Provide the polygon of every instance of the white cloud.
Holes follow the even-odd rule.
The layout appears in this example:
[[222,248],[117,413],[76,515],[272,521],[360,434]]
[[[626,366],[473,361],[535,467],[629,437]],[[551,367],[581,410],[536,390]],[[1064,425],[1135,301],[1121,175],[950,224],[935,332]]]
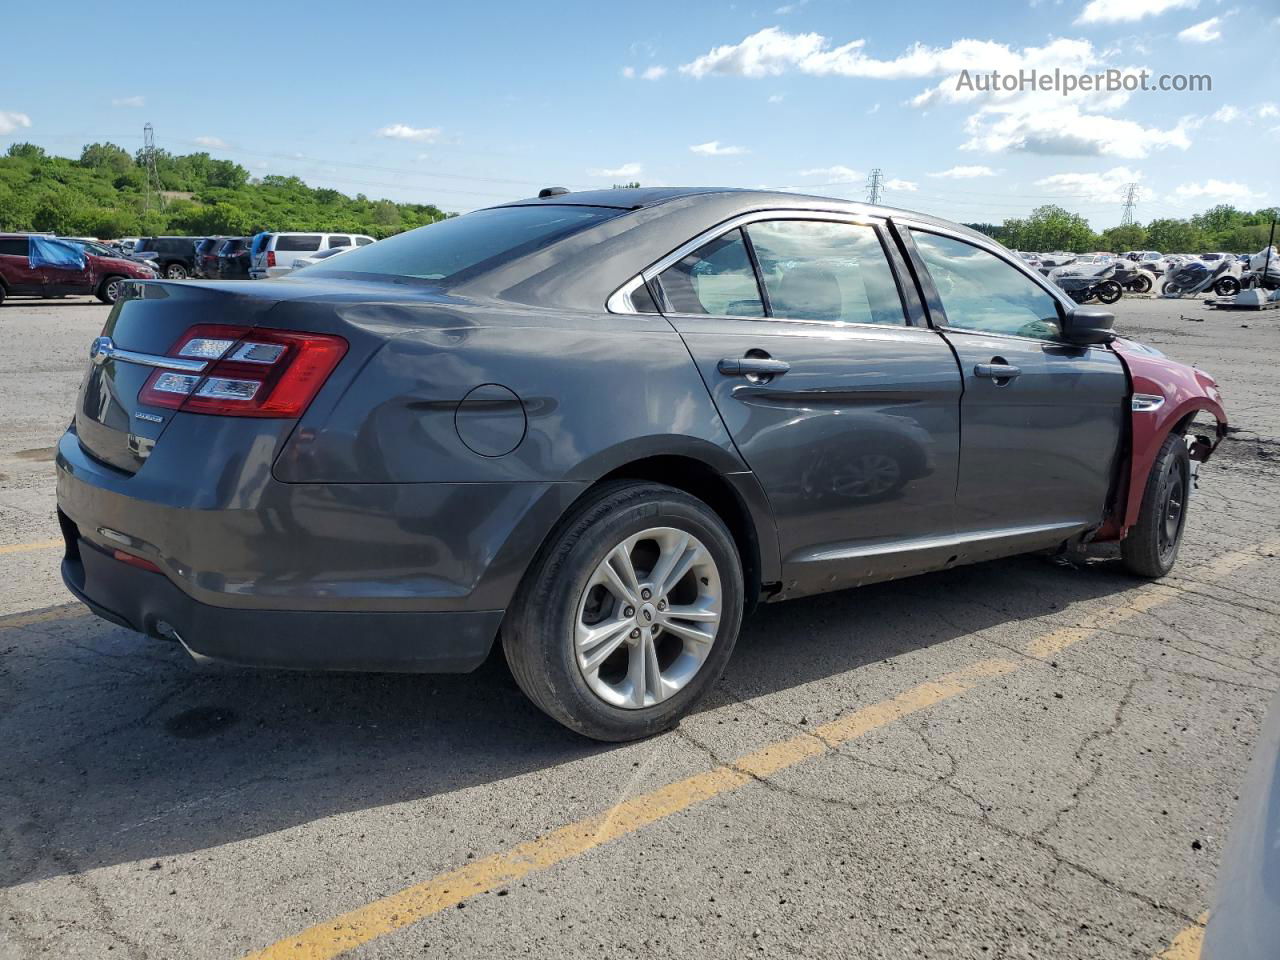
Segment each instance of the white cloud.
[[879,112],[881,104],[877,102],[867,109],[866,114],[869,115],[873,115]]
[[1178,40],[1189,43],[1208,43],[1220,39],[1222,35],[1221,33],[1222,17],[1215,16],[1184,29],[1178,33]]
[[195,143],[208,148],[221,149],[227,149],[229,145],[220,138],[212,136],[199,136],[194,138]]
[[784,95],[779,94],[776,94],[769,96],[768,101],[770,103],[781,103],[785,99]]
[[1180,201],[1200,201],[1209,200],[1221,202],[1246,203],[1260,198],[1261,194],[1256,193],[1242,183],[1211,178],[1203,183],[1184,183],[1174,189],[1173,194]]
[[[1123,192],[1129,183],[1139,183],[1144,177],[1143,172],[1125,167],[1116,167],[1104,172],[1066,173],[1051,175],[1035,181],[1036,185],[1048,188],[1052,192],[1075,198],[1099,201],[1114,201],[1119,203]],[[1139,185],[1135,192],[1135,200],[1146,201],[1154,199],[1155,193],[1148,188]]]
[[668,72],[667,67],[659,65],[653,65],[642,70],[629,66],[623,67],[621,71],[622,76],[627,79],[640,79],[652,81],[660,79]]
[[889,179],[884,182],[884,189],[891,191],[914,192],[918,190],[918,184],[911,181],[900,179]]
[[1173,9],[1195,9],[1199,0],[1091,0],[1086,5],[1075,22],[1079,24],[1087,24],[1135,22],[1149,16],[1157,16]]
[[747,154],[748,150],[739,146],[721,145],[718,139],[701,144],[689,146],[690,151],[696,154],[708,156],[726,156]]
[[1022,152],[1044,155],[1109,156],[1131,159],[1145,158],[1152,150],[1172,147],[1185,150],[1191,145],[1185,130],[1192,124],[1183,120],[1169,130],[1144,126],[1140,122],[1101,115],[1083,114],[1077,105],[1067,105],[1046,108],[1036,103],[1021,102],[1011,105],[989,105],[967,119],[966,128],[971,138],[960,146],[962,150],[979,150],[989,152]]
[[11,133],[20,127],[26,128],[31,126],[31,121],[28,115],[22,113],[5,111],[0,111],[0,136]]
[[386,138],[422,142],[434,142],[439,136],[442,131],[438,128],[415,128],[405,124],[398,123],[377,130],[377,135]]
[[1239,120],[1242,116],[1241,111],[1237,108],[1231,105],[1224,105],[1212,115],[1212,119],[1217,122],[1226,123],[1231,123]]
[[936,178],[961,179],[969,179],[996,176],[997,172],[988,166],[982,165],[962,165],[953,167],[943,171],[928,174],[928,176]]
[[824,177],[827,181],[835,183],[844,183],[861,181],[866,174],[842,165],[835,165],[830,167],[808,169],[800,171],[799,175],[803,177]]
[[1274,103],[1268,102],[1260,105],[1258,109],[1258,116],[1261,118],[1268,118],[1280,116],[1280,108]]
[[111,99],[112,107],[135,108],[140,108],[145,106],[145,97],[139,95]]
[[794,2],[780,6],[774,10],[775,15],[784,16],[798,11],[807,5],[808,0],[794,0]]
[[623,164],[615,168],[593,168],[588,170],[589,175],[595,177],[631,179],[639,177],[643,171],[643,167],[641,163],[632,162]]

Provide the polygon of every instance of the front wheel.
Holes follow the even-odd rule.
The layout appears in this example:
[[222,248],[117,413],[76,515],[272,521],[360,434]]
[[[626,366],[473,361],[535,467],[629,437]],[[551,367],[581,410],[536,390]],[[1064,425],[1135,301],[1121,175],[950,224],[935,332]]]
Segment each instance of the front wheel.
[[1234,296],[1240,292],[1241,286],[1239,280],[1233,277],[1225,277],[1218,280],[1214,286],[1214,290],[1217,295],[1224,297]]
[[1109,280],[1101,283],[1097,288],[1096,295],[1101,302],[1108,305],[1117,302],[1121,297],[1124,292],[1119,282]]
[[167,279],[186,279],[188,276],[187,268],[181,263],[171,263],[165,269],[164,274]]
[[117,276],[113,276],[105,278],[95,295],[104,304],[113,305],[120,299],[124,288],[125,278]]
[[1121,544],[1122,559],[1127,569],[1135,575],[1148,578],[1158,578],[1167,575],[1174,566],[1185,526],[1187,505],[1192,483],[1190,455],[1184,437],[1175,433],[1167,437],[1150,470],[1137,522]]
[[736,642],[742,616],[744,590],[741,563],[734,541],[720,517],[707,504],[673,487],[648,482],[622,481],[602,485],[572,509],[527,573],[502,628],[503,652],[522,691],[546,714],[583,735],[602,741],[625,741],[649,736],[671,727],[701,699],[720,676]]
[[1176,283],[1169,282],[1164,285],[1162,292],[1164,296],[1180,296],[1182,292],[1182,288]]
[[1149,293],[1154,285],[1151,277],[1146,275],[1146,271],[1141,271],[1139,275],[1133,282],[1132,286],[1137,293]]

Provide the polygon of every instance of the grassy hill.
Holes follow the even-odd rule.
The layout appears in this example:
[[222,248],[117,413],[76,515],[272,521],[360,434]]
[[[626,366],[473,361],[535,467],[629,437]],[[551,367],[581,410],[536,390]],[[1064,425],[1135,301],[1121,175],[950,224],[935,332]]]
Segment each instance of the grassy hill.
[[33,144],[13,144],[0,160],[0,230],[41,231],[106,238],[162,234],[211,235],[247,235],[266,229],[365,233],[380,238],[448,217],[435,205],[372,200],[359,193],[354,199],[336,190],[310,187],[297,177],[270,176],[251,181],[247,170],[232,161],[215,159],[205,152],[179,156],[158,150],[155,163],[166,199],[162,208],[144,210],[145,174],[139,158],[112,143],[86,144],[78,160],[50,155]]

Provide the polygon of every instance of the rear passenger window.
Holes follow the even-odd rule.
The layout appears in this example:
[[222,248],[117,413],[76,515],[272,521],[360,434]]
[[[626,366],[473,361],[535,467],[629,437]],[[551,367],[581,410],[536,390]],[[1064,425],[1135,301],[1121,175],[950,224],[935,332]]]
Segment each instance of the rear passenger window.
[[356,246],[363,246],[368,245],[374,242],[372,238],[366,237],[361,236],[356,238]]
[[1000,258],[972,244],[948,237],[912,230],[912,236],[941,299],[947,327],[999,334],[1009,334],[1047,340],[1057,339],[1060,331],[1056,301],[1033,280]]
[[335,248],[351,246],[351,238],[347,236],[330,236],[328,242],[329,248]]
[[0,255],[27,257],[29,252],[29,242],[24,236],[23,238],[0,238]]
[[280,235],[276,237],[275,250],[285,252],[313,252],[320,249],[321,235]]
[[772,316],[785,319],[868,324],[904,325],[906,318],[893,273],[874,226],[805,220],[778,220],[751,224],[745,229],[753,245]]
[[764,311],[754,269],[740,230],[734,230],[711,241],[685,256],[662,273],[658,279],[668,310],[675,313],[744,317],[764,317]]

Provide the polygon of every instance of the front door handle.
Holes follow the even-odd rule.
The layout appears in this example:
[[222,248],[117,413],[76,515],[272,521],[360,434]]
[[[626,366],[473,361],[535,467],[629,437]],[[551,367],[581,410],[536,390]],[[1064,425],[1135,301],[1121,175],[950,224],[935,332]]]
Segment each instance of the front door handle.
[[1019,367],[1005,363],[997,362],[977,364],[974,368],[974,376],[997,380],[1010,380],[1020,375],[1021,371]]
[[727,376],[777,376],[785,373],[791,368],[788,362],[771,358],[753,357],[725,358],[720,360],[717,365],[718,372]]

